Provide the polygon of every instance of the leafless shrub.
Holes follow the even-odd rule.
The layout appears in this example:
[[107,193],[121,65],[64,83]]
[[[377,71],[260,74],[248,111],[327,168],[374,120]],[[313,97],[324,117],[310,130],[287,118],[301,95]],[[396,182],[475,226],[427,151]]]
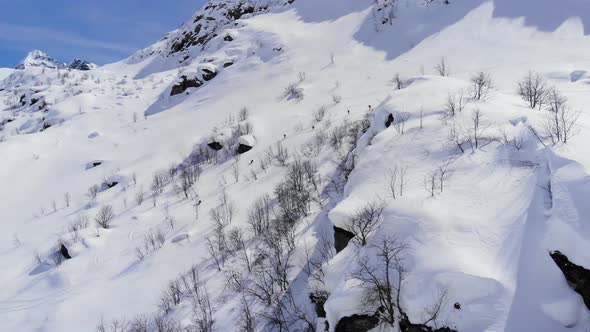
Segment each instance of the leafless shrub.
[[489,73],[483,72],[479,72],[470,78],[471,84],[471,88],[472,98],[476,100],[486,100],[490,93],[493,87],[492,83],[492,79]]
[[231,251],[239,254],[240,258],[247,267],[248,272],[252,272],[252,267],[250,254],[246,246],[246,240],[244,239],[244,235],[243,231],[239,228],[234,228],[229,231],[229,246]]
[[267,194],[258,199],[250,209],[248,212],[248,222],[252,229],[255,236],[260,236],[263,232],[267,230],[270,224],[271,216],[273,212],[272,202],[271,197]]
[[555,89],[551,89],[547,94],[547,109],[549,113],[545,120],[543,131],[546,136],[550,139],[551,143],[555,145],[560,142],[566,143],[574,135],[574,127],[579,117],[579,112],[572,110],[567,103],[567,98],[562,95]]
[[323,119],[326,113],[326,106],[323,105],[318,108],[318,109],[314,111],[313,115],[316,122],[321,122]]
[[437,73],[441,76],[449,76],[449,69],[446,63],[446,62],[445,58],[441,58],[440,62],[434,68]]
[[466,100],[465,99],[464,94],[462,91],[457,94],[453,94],[449,93],[445,107],[446,117],[450,118],[454,117],[457,113],[462,112],[466,104]]
[[249,112],[248,108],[244,107],[239,111],[238,116],[239,121],[245,121],[247,120],[249,116]]
[[363,246],[367,245],[368,237],[381,221],[381,217],[384,207],[383,203],[370,202],[354,214],[349,220],[345,229],[355,235],[355,236],[352,240],[357,246]]
[[401,90],[401,89],[405,88],[405,84],[404,80],[400,77],[399,73],[396,73],[392,81],[394,85],[397,90]]
[[368,308],[380,308],[378,312],[380,320],[393,326],[398,312],[403,314],[403,310],[401,306],[401,295],[404,283],[408,275],[408,271],[404,263],[403,253],[409,248],[403,243],[392,237],[383,237],[379,242],[371,246],[377,250],[377,262],[373,262],[367,257],[359,259],[359,268],[352,276],[360,281],[365,292],[364,305]]
[[304,72],[298,72],[298,82],[300,83],[306,80],[306,73]]
[[405,126],[407,122],[410,117],[410,113],[406,112],[397,112],[394,123],[393,123],[395,130],[399,133],[397,134],[403,135],[405,130]]
[[67,191],[64,195],[64,200],[66,207],[69,207],[70,205],[71,197],[69,193]]
[[174,307],[178,306],[181,302],[183,294],[182,293],[182,285],[179,279],[176,279],[169,282],[166,288],[163,292],[161,296],[160,301],[159,308],[166,314],[170,313]]
[[303,99],[304,97],[304,92],[302,88],[297,84],[299,83],[291,83],[284,89],[283,96],[285,98],[288,100],[295,100],[299,101]]
[[281,143],[282,142],[277,142],[276,146],[274,150],[275,151],[271,150],[273,159],[277,161],[278,162],[280,166],[286,166],[289,158],[289,153],[288,149],[284,147]]
[[514,136],[510,137],[506,131],[502,131],[502,143],[505,145],[514,147],[517,151],[520,151],[524,145],[525,141],[525,135],[521,133],[518,134]]
[[408,168],[405,166],[400,167],[396,165],[394,168],[388,171],[388,187],[391,195],[394,200],[398,197],[403,197],[403,191],[404,187],[407,182],[406,175]]
[[88,195],[91,199],[95,199],[96,198],[98,193],[100,189],[100,188],[97,184],[90,186],[88,190]]
[[112,208],[110,205],[106,205],[102,207],[101,208],[95,218],[95,222],[101,227],[105,229],[109,229],[112,221],[114,217],[114,213]]
[[342,101],[342,97],[340,95],[334,94],[332,96],[332,100],[334,104],[338,104]]
[[135,194],[135,202],[136,202],[138,206],[142,204],[144,200],[144,195],[143,188],[140,186]]
[[74,221],[68,227],[68,232],[72,232],[71,233],[80,231],[81,230],[88,228],[89,218],[86,214],[82,213],[79,213]]
[[548,92],[548,85],[544,78],[539,74],[530,70],[528,74],[525,78],[518,83],[518,92],[522,99],[528,103],[529,107],[533,109],[537,108],[541,109],[543,106],[546,100]]

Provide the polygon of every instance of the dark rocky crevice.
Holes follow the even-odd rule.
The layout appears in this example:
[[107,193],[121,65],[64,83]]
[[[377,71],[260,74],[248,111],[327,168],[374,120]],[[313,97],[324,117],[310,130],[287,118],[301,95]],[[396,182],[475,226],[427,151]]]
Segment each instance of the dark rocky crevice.
[[189,78],[185,75],[182,75],[181,77],[182,81],[177,84],[172,86],[171,92],[171,96],[177,95],[182,93],[186,91],[188,88],[195,87],[195,88],[199,87],[204,83],[199,80],[195,78],[191,79],[187,79]]
[[362,315],[357,314],[350,316],[341,318],[336,325],[335,332],[366,332],[373,329],[379,325],[380,321],[377,315]]
[[568,257],[563,254],[559,251],[554,251],[549,254],[553,260],[562,272],[565,278],[572,289],[581,295],[587,308],[590,309],[590,271],[583,267],[575,264],[569,261]]
[[343,250],[347,246],[350,241],[355,235],[352,233],[348,231],[338,227],[334,226],[334,246],[337,252],[339,252]]

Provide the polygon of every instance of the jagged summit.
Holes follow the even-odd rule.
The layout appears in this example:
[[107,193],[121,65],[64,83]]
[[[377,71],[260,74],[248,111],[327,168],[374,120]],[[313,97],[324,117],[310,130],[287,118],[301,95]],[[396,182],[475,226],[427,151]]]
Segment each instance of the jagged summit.
[[71,69],[80,70],[84,71],[93,69],[97,67],[97,65],[88,61],[75,58],[69,65],[54,58],[50,56],[46,53],[40,50],[34,50],[29,52],[25,58],[14,68],[16,69],[37,68],[64,69],[68,68]]
[[56,69],[66,68],[66,64],[59,61],[53,58],[44,52],[39,50],[34,50],[29,52],[25,58],[14,68],[17,69],[24,69],[34,67],[43,67],[47,68]]
[[97,65],[93,63],[83,60],[76,58],[69,64],[68,68],[72,69],[85,71],[90,70],[91,70],[97,67]]

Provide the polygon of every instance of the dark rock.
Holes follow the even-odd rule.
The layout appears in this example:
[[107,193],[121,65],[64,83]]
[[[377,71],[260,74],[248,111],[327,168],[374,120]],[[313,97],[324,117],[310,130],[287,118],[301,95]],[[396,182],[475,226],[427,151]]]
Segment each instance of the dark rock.
[[36,98],[31,98],[30,103],[30,105],[33,105],[35,104],[40,100]]
[[195,78],[191,79],[188,79],[186,75],[182,75],[181,78],[181,82],[173,86],[172,87],[171,92],[171,96],[172,96],[183,93],[185,91],[189,88],[194,87],[196,88],[201,86],[204,83],[199,80]]
[[366,332],[378,326],[380,322],[378,316],[366,315],[360,315],[356,314],[351,316],[341,318],[337,324],[334,332]]
[[242,154],[247,152],[251,150],[254,147],[243,144],[239,144],[238,148],[237,150],[238,154]]
[[409,319],[405,313],[403,313],[399,324],[401,332],[456,332],[458,331],[449,327],[443,327],[435,329],[424,324],[413,324]]
[[69,65],[68,67],[71,69],[83,71],[87,71],[95,68],[97,66],[96,65],[90,62],[83,60],[78,59],[74,59]]
[[339,252],[343,250],[347,246],[351,239],[355,237],[356,236],[352,233],[346,230],[334,226],[334,245],[337,252]]
[[222,149],[223,149],[223,145],[221,143],[217,142],[211,142],[207,144],[211,149],[218,151]]
[[324,291],[317,291],[315,292],[314,292],[309,295],[310,301],[314,304],[315,310],[317,317],[324,318],[326,317],[326,313],[324,307],[324,305],[328,298],[328,292]]
[[72,258],[70,254],[69,253],[68,249],[66,248],[64,244],[61,244],[60,249],[60,254],[66,259],[70,259]]
[[216,71],[204,68],[205,69],[202,69],[203,72],[202,77],[205,81],[209,81],[214,78],[217,74],[217,72]]
[[590,309],[590,271],[583,267],[570,262],[568,258],[559,251],[555,251],[549,254],[553,260],[565,276],[565,278],[572,289],[581,295],[587,308]]
[[455,302],[457,303],[454,303],[454,308],[457,310],[461,310],[461,304],[459,302]]
[[96,167],[101,165],[103,163],[101,162],[92,162],[92,167]]
[[394,116],[391,114],[389,114],[386,121],[385,125],[386,127],[390,127],[390,126],[394,121]]
[[230,42],[234,40],[232,36],[228,34],[229,35],[227,35],[224,37],[224,41],[226,41]]
[[105,182],[106,187],[110,188],[109,189],[114,187],[119,184],[118,183],[117,181],[113,181],[111,182]]
[[227,62],[223,64],[223,67],[226,68],[231,66],[235,63],[231,62]]

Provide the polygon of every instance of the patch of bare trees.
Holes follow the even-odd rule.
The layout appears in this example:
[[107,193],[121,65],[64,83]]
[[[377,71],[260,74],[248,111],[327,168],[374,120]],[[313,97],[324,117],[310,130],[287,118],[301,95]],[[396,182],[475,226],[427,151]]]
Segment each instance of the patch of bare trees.
[[114,218],[114,213],[111,205],[105,205],[105,206],[101,207],[95,218],[95,222],[101,227],[105,229],[109,229],[112,221]]
[[490,93],[493,88],[492,79],[490,74],[485,72],[480,72],[472,76],[470,80],[471,84],[471,90],[472,98],[476,100],[486,100]]
[[530,108],[534,109],[536,108],[541,109],[545,103],[548,93],[549,88],[547,83],[545,79],[539,74],[533,71],[529,71],[528,75],[521,80],[518,84],[518,93],[527,103]]
[[352,240],[356,245],[361,246],[367,245],[369,236],[376,228],[382,220],[382,216],[384,205],[382,202],[371,202],[355,212],[349,219],[345,229],[356,236]]

